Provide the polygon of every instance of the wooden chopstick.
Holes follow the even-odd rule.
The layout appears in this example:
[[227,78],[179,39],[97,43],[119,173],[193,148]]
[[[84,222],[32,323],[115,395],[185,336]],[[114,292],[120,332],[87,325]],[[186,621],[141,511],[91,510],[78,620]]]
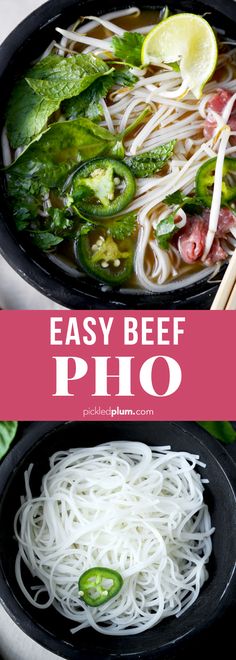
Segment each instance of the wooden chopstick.
[[232,290],[226,306],[225,309],[228,310],[236,310],[236,282]]
[[236,309],[236,249],[235,249],[220,285],[211,307],[212,310],[216,310],[231,309],[231,310]]

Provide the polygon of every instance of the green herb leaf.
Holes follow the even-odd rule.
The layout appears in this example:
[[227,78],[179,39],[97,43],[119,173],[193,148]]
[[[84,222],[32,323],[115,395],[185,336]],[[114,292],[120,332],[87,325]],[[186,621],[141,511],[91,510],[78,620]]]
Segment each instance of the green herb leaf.
[[14,421],[1,421],[0,424],[0,459],[4,458],[3,457],[7,452],[16,434],[18,425],[18,422]]
[[197,196],[189,197],[191,196],[184,196],[180,190],[178,190],[165,198],[164,203],[170,205],[177,205],[180,207],[185,209],[186,213],[191,214],[189,215],[201,213],[202,209],[203,209],[203,205],[201,201]]
[[19,179],[23,180],[28,193],[32,192],[34,194],[40,191],[42,186],[48,188],[58,187],[63,181],[68,173],[80,163],[105,153],[112,153],[114,147],[120,139],[105,129],[95,124],[86,118],[81,118],[77,120],[56,123],[49,127],[40,138],[31,143],[12,165],[7,170],[8,174],[10,178]]
[[103,109],[100,102],[102,98],[105,98],[114,85],[131,86],[135,84],[138,79],[132,73],[132,72],[124,67],[121,69],[116,69],[107,75],[103,75],[91,84],[87,89],[77,96],[74,97],[63,102],[62,110],[67,119],[75,119],[79,116],[87,117],[93,121],[100,121],[103,116]]
[[45,129],[48,118],[57,110],[64,99],[69,98],[82,92],[101,76],[109,75],[110,70],[106,63],[90,54],[86,55],[79,54],[68,58],[55,55],[50,55],[34,65],[26,74],[26,79],[21,79],[16,85],[13,90],[8,104],[6,120],[7,131],[10,143],[13,148],[26,145]]
[[13,213],[16,226],[19,232],[23,230],[28,226],[30,220],[36,217],[38,212],[38,207],[37,203],[34,199],[30,197],[21,189],[21,197],[19,197],[19,186],[17,182],[12,181],[9,187],[9,193],[11,189],[12,200],[14,198],[14,206]]
[[166,250],[169,248],[169,244],[172,239],[174,235],[179,229],[177,225],[176,220],[177,214],[180,207],[185,209],[186,213],[193,214],[201,212],[203,207],[201,203],[197,197],[184,196],[180,190],[178,190],[165,198],[164,202],[168,205],[177,207],[175,211],[161,221],[157,226],[155,232],[158,243],[161,248]]
[[47,251],[53,248],[57,245],[61,243],[64,239],[63,237],[56,236],[50,232],[37,230],[38,231],[30,231],[29,233],[30,237],[36,246],[41,249],[45,251]]
[[130,69],[126,67],[122,67],[115,69],[111,75],[112,75],[113,81],[113,85],[117,85],[129,87],[133,87],[138,80],[138,77],[134,75],[134,74],[131,69]]
[[67,119],[75,119],[79,116],[87,117],[93,121],[99,121],[103,115],[103,110],[100,104],[100,99],[107,96],[108,92],[113,85],[113,81],[112,74],[109,74],[98,79],[83,92],[79,95],[65,101],[64,102],[62,108],[64,114]]
[[88,233],[96,228],[96,223],[93,222],[89,220],[88,221],[81,225],[80,230],[79,228],[79,233],[80,235],[84,235],[88,234]]
[[6,122],[7,132],[10,144],[14,148],[26,145],[40,133],[45,127],[49,117],[59,106],[58,101],[46,99],[37,95],[29,86],[25,80],[21,80],[15,85],[8,104]]
[[112,37],[112,45],[114,52],[116,58],[124,61],[135,66],[139,67],[141,63],[141,51],[144,40],[144,35],[134,32],[125,32],[121,37],[116,35]]
[[[62,189],[68,176],[83,162],[101,155],[116,155],[123,158],[124,152],[122,140],[105,129],[95,124],[85,117],[78,120],[56,123],[43,133],[41,137],[30,144],[14,163],[7,169],[8,179],[8,191],[12,202],[14,215],[18,229],[25,229],[38,214],[43,202],[43,197],[52,189],[57,189],[59,196],[63,194]],[[62,221],[62,213],[58,208],[48,213],[53,215],[54,226],[52,234],[55,230],[55,221]],[[63,222],[68,218],[64,214]],[[46,227],[47,230],[51,232],[51,227]],[[39,228],[44,230],[45,226]]]
[[197,422],[197,424],[205,430],[212,436],[217,439],[226,444],[233,444],[236,440],[236,431],[233,427],[231,423],[227,421],[214,422]]
[[71,236],[72,232],[74,228],[74,221],[70,209],[66,208],[58,208],[52,207],[48,209],[48,217],[45,218],[44,223],[45,229],[50,232],[55,234],[57,236],[63,236],[61,237]]
[[173,70],[177,72],[181,71],[180,70],[180,67],[178,62],[171,62],[173,63],[169,63],[169,65],[172,69]]
[[60,103],[64,99],[72,97],[81,93],[93,83],[98,78],[109,73],[109,68],[103,60],[91,54],[77,54],[67,58],[56,55],[50,55],[37,63],[33,67],[26,76],[27,82],[34,91],[45,98],[56,100]]
[[136,156],[130,157],[125,157],[125,162],[130,168],[135,177],[146,177],[150,176],[161,169],[172,155],[176,140],[173,140],[168,143],[152,150]]
[[175,205],[181,206],[183,202],[184,198],[185,199],[180,190],[178,190],[171,194],[166,197],[164,201],[167,205]]
[[160,223],[156,226],[155,235],[158,243],[161,249],[168,250],[170,242],[174,235],[179,229],[176,225],[176,220],[175,222],[176,215],[176,211],[160,221]]
[[118,240],[122,240],[131,236],[134,232],[136,224],[136,220],[137,216],[136,213],[132,212],[125,215],[118,217],[111,223],[109,223],[109,227],[108,232],[114,239]]

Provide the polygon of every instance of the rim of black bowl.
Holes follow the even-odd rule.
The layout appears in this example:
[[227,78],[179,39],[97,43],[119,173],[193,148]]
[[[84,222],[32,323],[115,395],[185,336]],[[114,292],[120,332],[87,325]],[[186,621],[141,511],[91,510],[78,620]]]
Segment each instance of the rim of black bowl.
[[[30,245],[28,250],[27,241],[21,241],[15,228],[7,201],[6,192],[3,185],[2,195],[3,199],[0,214],[0,253],[10,265],[21,277],[47,297],[66,307],[73,309],[112,309],[116,308],[125,309],[129,308],[150,309],[159,308],[180,309],[209,308],[217,289],[217,283],[207,281],[207,277],[193,284],[188,284],[169,292],[152,293],[148,292],[130,293],[118,290],[104,291],[99,283],[91,278],[80,279],[67,273],[57,265],[52,263],[46,255]],[[22,68],[23,64],[33,59],[33,54],[39,56],[51,39],[55,21],[65,27],[66,14],[74,20],[78,12],[101,14],[111,8],[108,0],[103,0],[97,12],[95,0],[50,0],[42,5],[21,22],[0,46],[0,82],[2,89],[2,113],[12,85],[8,83]],[[224,21],[230,34],[232,23],[236,23],[236,4],[230,0],[208,0],[193,2],[189,0],[178,0],[178,7],[186,11],[196,10],[203,13],[207,9],[217,12],[219,22]],[[166,4],[165,0],[154,2],[139,1],[139,7],[149,9],[159,8]],[[113,9],[136,5],[135,1],[116,0]],[[176,9],[176,0],[169,0],[169,6]],[[3,115],[0,120],[3,126]]]
[[[209,456],[209,460],[216,462],[226,481],[234,502],[236,503],[236,477],[235,464],[222,445],[209,436],[205,431],[191,422],[111,422],[40,422],[32,423],[24,433],[22,438],[9,453],[0,467],[0,502],[5,488],[10,480],[11,476],[25,461],[30,450],[38,445],[42,440],[66,427],[79,425],[88,431],[88,426],[101,429],[113,430],[119,436],[120,430],[128,429],[126,434],[130,435],[128,430],[134,427],[139,434],[144,432],[143,441],[138,434],[138,439],[145,442],[145,437],[148,427],[157,429],[158,425],[171,428],[174,433],[178,432],[195,440]],[[91,660],[113,660],[123,657],[128,659],[136,658],[150,660],[163,659],[163,654],[174,653],[182,643],[189,642],[207,630],[220,619],[223,613],[234,603],[236,586],[236,569],[232,562],[232,569],[230,577],[222,592],[220,600],[214,604],[214,610],[207,621],[202,621],[196,624],[173,642],[164,642],[157,650],[136,652],[122,651],[116,652],[101,648],[95,650],[93,658],[90,653]],[[43,628],[24,611],[11,590],[0,567],[0,602],[13,620],[26,634],[47,649],[65,658],[72,660],[86,660],[89,652],[77,647],[72,647],[64,640],[59,640]]]

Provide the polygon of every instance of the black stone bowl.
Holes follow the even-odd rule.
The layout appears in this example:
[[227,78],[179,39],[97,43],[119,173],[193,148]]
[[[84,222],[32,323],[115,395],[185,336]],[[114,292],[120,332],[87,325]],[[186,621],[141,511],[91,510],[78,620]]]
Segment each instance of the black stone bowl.
[[[163,658],[172,660],[177,649],[187,642],[195,644],[213,624],[218,624],[218,620],[232,603],[236,590],[235,558],[236,554],[236,476],[235,465],[224,449],[203,431],[192,424],[160,422],[127,423],[105,422],[72,422],[66,423],[45,422],[33,424],[3,462],[0,468],[0,600],[11,617],[24,632],[43,646],[64,658],[78,660],[109,660],[118,658],[156,660]],[[34,495],[38,495],[43,474],[49,470],[49,457],[57,450],[80,446],[90,446],[111,440],[138,440],[150,445],[170,444],[175,451],[184,450],[199,454],[207,468],[199,470],[210,483],[206,485],[205,496],[216,531],[213,536],[213,550],[209,564],[209,577],[195,603],[180,618],[170,617],[151,629],[135,636],[106,636],[88,628],[75,635],[70,634],[70,622],[64,618],[52,607],[48,610],[38,610],[27,601],[16,582],[14,566],[18,546],[13,533],[13,520],[20,503],[20,497],[24,492],[24,470],[32,463],[31,487]],[[26,570],[25,578],[28,589],[32,583],[32,578]]]
[[[191,285],[184,285],[170,292],[153,294],[142,291],[136,294],[115,289],[104,292],[99,282],[87,277],[80,278],[76,276],[76,268],[66,271],[50,260],[46,253],[40,252],[16,231],[8,203],[4,180],[1,185],[0,220],[0,252],[14,269],[19,274],[43,294],[69,308],[130,308],[148,309],[155,308],[182,308],[186,309],[209,308],[217,289],[217,284],[207,282],[207,277]],[[54,26],[66,27],[78,18],[79,14],[101,14],[111,10],[110,0],[103,0],[99,6],[95,0],[51,0],[35,11],[13,31],[0,48],[0,86],[1,92],[0,131],[4,125],[5,109],[10,92],[17,77],[21,75],[31,62],[40,55],[55,36]],[[202,0],[201,2],[188,0],[171,0],[167,3],[172,11],[177,9],[203,14],[208,11],[208,19],[214,26],[225,29],[228,36],[234,37],[236,18],[236,4],[231,0]],[[158,2],[146,2],[141,0],[138,4],[141,8],[160,8],[165,4],[165,0]],[[134,5],[135,1],[116,0],[113,9]]]

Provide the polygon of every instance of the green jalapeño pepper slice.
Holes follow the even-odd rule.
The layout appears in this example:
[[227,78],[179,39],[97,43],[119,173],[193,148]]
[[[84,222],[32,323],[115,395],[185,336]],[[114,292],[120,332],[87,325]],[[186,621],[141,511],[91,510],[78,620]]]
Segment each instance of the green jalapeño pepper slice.
[[82,165],[76,172],[73,178],[71,193],[76,207],[81,211],[92,217],[106,217],[115,215],[125,208],[133,198],[135,194],[136,186],[134,177],[128,166],[122,162],[111,158],[104,158],[102,159],[93,159]]
[[86,604],[92,607],[97,607],[105,603],[118,594],[123,584],[123,580],[120,574],[116,571],[112,569],[103,567],[93,567],[93,568],[86,570],[81,576],[78,583],[79,595]]
[[90,275],[100,281],[105,282],[113,286],[120,285],[130,277],[133,269],[134,238],[128,237],[121,240],[114,239],[109,232],[109,227],[95,225],[88,233],[80,235],[75,244],[75,255],[83,269]]
[[[211,207],[216,165],[216,158],[212,158],[202,165],[197,172],[196,179],[196,188],[197,196],[207,207]],[[232,185],[232,177],[236,176],[236,158],[225,157],[224,162],[223,170],[222,193],[221,202],[222,206],[226,206],[231,202],[236,199],[236,185]]]

